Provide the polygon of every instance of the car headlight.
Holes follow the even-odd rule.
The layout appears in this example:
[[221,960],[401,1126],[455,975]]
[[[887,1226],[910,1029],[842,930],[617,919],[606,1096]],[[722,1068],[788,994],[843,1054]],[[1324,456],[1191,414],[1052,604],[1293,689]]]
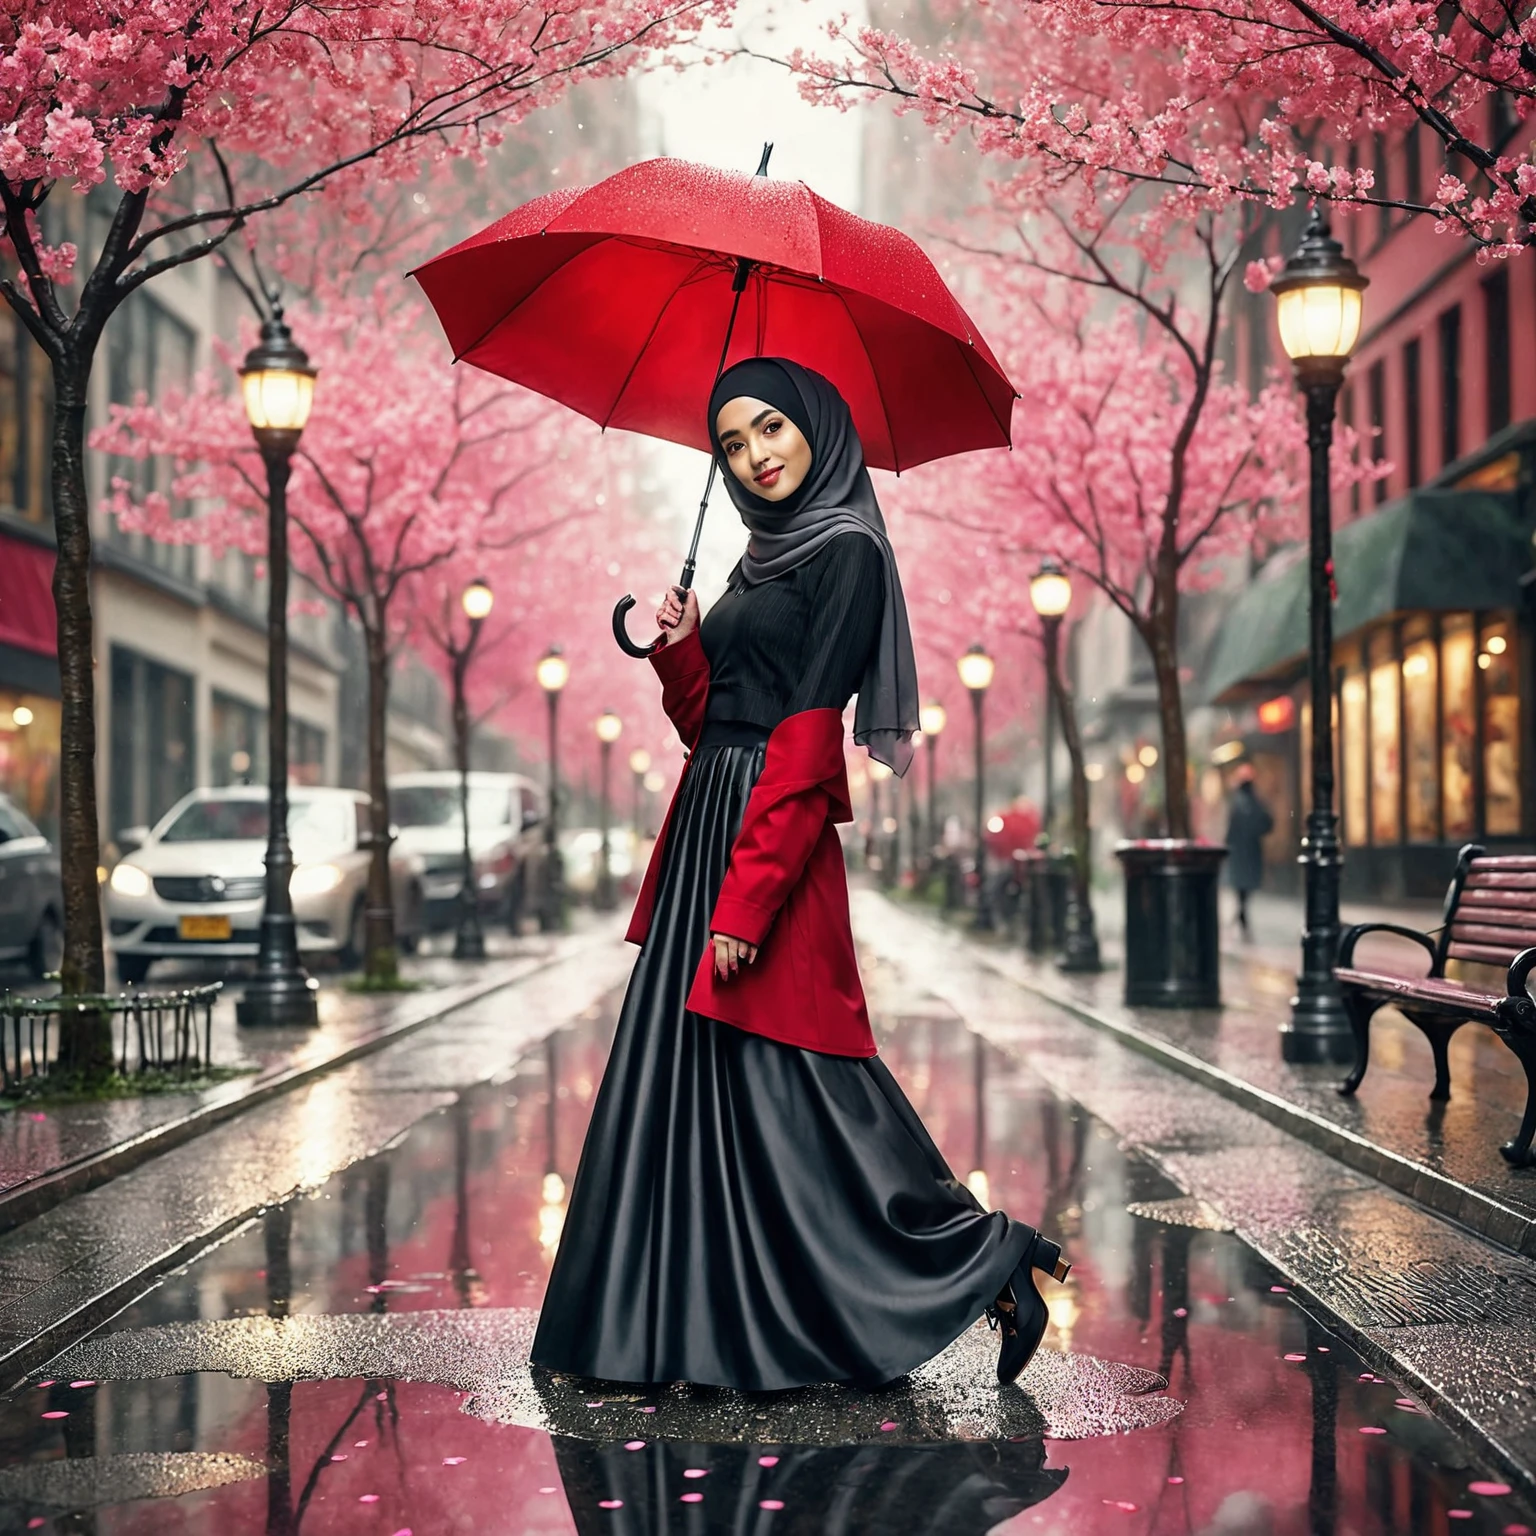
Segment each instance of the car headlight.
[[343,871],[335,864],[322,863],[302,866],[293,873],[290,882],[290,894],[294,897],[310,897],[324,895],[336,889],[344,879]]
[[137,898],[149,895],[152,887],[150,878],[140,867],[125,861],[117,864],[110,875],[109,886],[114,893],[127,897]]

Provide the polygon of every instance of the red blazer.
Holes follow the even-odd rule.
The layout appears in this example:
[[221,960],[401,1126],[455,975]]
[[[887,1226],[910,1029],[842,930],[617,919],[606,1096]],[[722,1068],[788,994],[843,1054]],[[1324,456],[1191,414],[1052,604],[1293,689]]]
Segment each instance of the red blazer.
[[[770,735],[764,769],[750,795],[711,920],[711,929],[760,946],[757,960],[726,981],[715,976],[711,944],[700,958],[686,1005],[695,1013],[787,1044],[836,1055],[863,1057],[876,1054],[852,940],[843,858],[834,823],[852,820],[840,712],[829,708],[801,712],[783,721]],[[701,735],[708,690],[708,663],[696,631],[651,658],[663,685],[663,705],[684,743],[692,749]],[[650,923],[676,793],[658,838],[626,937],[643,944]]]

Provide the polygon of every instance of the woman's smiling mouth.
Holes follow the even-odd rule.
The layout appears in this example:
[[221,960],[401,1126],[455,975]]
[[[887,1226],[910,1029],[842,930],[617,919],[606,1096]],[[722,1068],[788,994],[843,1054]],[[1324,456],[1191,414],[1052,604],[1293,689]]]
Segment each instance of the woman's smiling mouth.
[[773,465],[758,473],[754,478],[755,483],[770,489],[777,481],[783,471],[784,465]]

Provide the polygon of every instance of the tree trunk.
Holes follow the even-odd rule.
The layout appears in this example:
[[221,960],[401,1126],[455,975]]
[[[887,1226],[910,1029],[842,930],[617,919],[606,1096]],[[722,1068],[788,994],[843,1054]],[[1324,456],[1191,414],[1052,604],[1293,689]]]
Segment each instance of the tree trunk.
[[370,796],[371,863],[369,871],[365,931],[366,952],[365,975],[369,982],[390,983],[399,976],[390,867],[391,827],[387,780],[387,714],[389,679],[389,659],[383,614],[379,614],[378,624],[365,627],[368,673],[368,788]]
[[1180,682],[1177,638],[1179,599],[1177,566],[1166,570],[1161,560],[1154,582],[1151,610],[1142,633],[1152,656],[1157,692],[1161,735],[1161,763],[1164,781],[1166,834],[1173,839],[1189,839],[1192,833],[1188,779],[1188,753]]
[[[51,481],[57,553],[53,585],[61,692],[60,855],[64,912],[64,953],[61,971],[62,990],[69,995],[100,994],[106,990],[99,880],[100,846],[95,770],[96,740],[93,627],[90,596],[91,540],[84,454],[84,440],[89,358],[53,362],[54,406]],[[90,1083],[110,1077],[113,1063],[110,1015],[89,1012],[61,1015],[60,1063],[64,1070]]]

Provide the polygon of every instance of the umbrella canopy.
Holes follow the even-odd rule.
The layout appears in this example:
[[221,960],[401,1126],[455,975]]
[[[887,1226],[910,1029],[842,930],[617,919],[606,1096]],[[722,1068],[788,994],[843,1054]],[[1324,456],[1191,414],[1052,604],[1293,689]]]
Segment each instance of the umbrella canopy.
[[743,259],[750,264],[725,364],[753,355],[783,355],[826,375],[847,398],[870,465],[898,471],[961,451],[1009,445],[1013,389],[994,356],[929,259],[907,235],[845,212],[800,184],[660,158],[635,165],[590,188],[561,189],[525,204],[414,272],[441,320],[456,357],[557,400],[604,426],[633,430],[709,451],[704,408],[720,366]]

